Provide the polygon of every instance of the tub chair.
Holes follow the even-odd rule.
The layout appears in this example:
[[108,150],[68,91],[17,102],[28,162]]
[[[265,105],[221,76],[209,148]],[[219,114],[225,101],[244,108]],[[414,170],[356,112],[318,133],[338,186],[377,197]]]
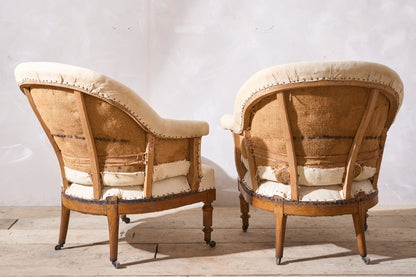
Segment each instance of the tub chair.
[[300,63],[276,66],[258,72],[248,79],[239,91],[235,103],[234,114],[221,117],[221,126],[233,133],[235,160],[238,175],[238,188],[240,192],[240,204],[243,231],[247,231],[249,224],[249,204],[262,209],[274,212],[276,228],[276,263],[280,265],[283,254],[286,221],[288,215],[314,216],[330,216],[351,214],[354,223],[359,253],[364,261],[368,264],[365,236],[366,214],[368,209],[376,205],[378,201],[378,191],[377,184],[382,156],[387,133],[401,104],[403,96],[403,85],[398,75],[392,70],[380,64],[364,62],[323,62],[319,63]]
[[215,242],[211,240],[212,224],[212,203],[216,198],[213,169],[201,163],[201,137],[208,134],[209,128],[207,122],[171,120],[162,118],[142,99],[133,91],[111,78],[87,69],[58,63],[35,62],[19,64],[15,70],[15,77],[20,88],[27,97],[32,108],[55,151],[60,167],[62,177],[61,210],[61,220],[59,238],[56,250],[61,249],[65,243],[69,219],[70,211],[107,216],[108,221],[110,252],[110,260],[116,268],[120,265],[117,259],[119,220],[120,216],[127,224],[130,219],[125,215],[152,212],[170,209],[203,201],[203,229],[205,242],[214,248]]

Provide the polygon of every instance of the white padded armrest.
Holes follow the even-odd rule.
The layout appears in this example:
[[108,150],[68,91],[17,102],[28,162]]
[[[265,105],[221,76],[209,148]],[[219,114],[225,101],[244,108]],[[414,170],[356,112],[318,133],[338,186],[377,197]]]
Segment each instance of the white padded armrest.
[[161,118],[163,119],[159,123],[158,129],[163,131],[163,135],[169,137],[173,138],[200,137],[208,135],[209,131],[209,125],[206,121],[188,120],[183,120],[165,119]]
[[228,114],[221,116],[220,124],[223,129],[229,130],[233,132],[235,132],[234,131],[233,127],[237,125],[238,123],[234,121],[234,119],[233,115],[229,114]]
[[15,78],[21,87],[26,83],[44,83],[50,85],[57,84],[83,91],[97,97],[102,98],[111,103],[124,106],[126,110],[151,132],[160,137],[171,138],[183,138],[200,137],[209,134],[209,126],[207,122],[201,121],[178,120],[166,119],[161,117],[140,97],[135,92],[124,85],[104,75],[91,70],[75,66],[57,63],[43,62],[30,62],[19,64],[15,70]]

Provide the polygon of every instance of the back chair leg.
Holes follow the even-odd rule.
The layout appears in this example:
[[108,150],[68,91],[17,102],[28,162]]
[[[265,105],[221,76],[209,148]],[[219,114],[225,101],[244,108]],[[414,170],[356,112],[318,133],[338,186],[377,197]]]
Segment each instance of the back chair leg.
[[359,206],[358,213],[353,213],[352,215],[354,223],[358,248],[360,255],[365,263],[369,264],[370,260],[367,256],[367,252],[365,238],[365,224],[366,210]]
[[283,256],[284,241],[285,237],[285,233],[287,217],[288,216],[283,213],[283,205],[275,204],[274,212],[275,218],[275,222],[276,242],[276,264],[280,265],[281,264],[281,260]]
[[216,243],[215,241],[211,240],[211,232],[214,230],[211,228],[212,224],[212,214],[213,208],[210,202],[206,201],[208,202],[204,202],[204,206],[202,207],[203,213],[203,223],[204,227],[203,229],[204,235],[204,239],[207,244],[211,246],[209,247],[215,247]]
[[61,217],[60,230],[58,243],[55,247],[55,250],[60,250],[63,246],[65,244],[67,233],[69,222],[70,212],[71,211],[62,204],[61,205]]
[[242,223],[242,230],[246,233],[249,226],[249,217],[250,219],[249,210],[249,205],[245,200],[242,194],[240,193],[239,197],[240,199],[240,207]]
[[110,255],[110,260],[116,269],[117,268],[118,268],[120,264],[117,260],[118,248],[118,238],[119,226],[118,203],[118,199],[115,195],[111,197],[106,197],[107,203],[107,216],[109,232]]
[[127,224],[130,223],[130,218],[126,216],[128,215],[123,214],[125,215],[120,215],[121,220]]

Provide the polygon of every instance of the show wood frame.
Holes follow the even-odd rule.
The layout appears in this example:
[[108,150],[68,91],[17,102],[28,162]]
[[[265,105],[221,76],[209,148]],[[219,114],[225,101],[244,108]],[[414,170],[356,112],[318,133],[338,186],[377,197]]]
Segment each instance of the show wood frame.
[[[201,170],[201,137],[176,139],[189,141],[188,154],[190,165],[190,170],[187,176],[191,189],[190,193],[183,193],[154,198],[152,192],[155,147],[155,142],[158,138],[156,134],[152,133],[122,106],[104,99],[99,99],[121,109],[131,117],[146,133],[145,172],[144,189],[145,199],[126,200],[113,196],[101,200],[103,184],[101,176],[100,161],[88,114],[88,110],[85,100],[85,95],[96,96],[87,91],[80,89],[75,89],[71,86],[60,84],[47,85],[41,82],[25,82],[21,87],[50,142],[54,150],[58,160],[61,172],[63,185],[61,196],[61,219],[58,243],[54,249],[59,250],[65,245],[70,215],[70,210],[88,214],[107,216],[108,221],[110,249],[110,260],[117,269],[120,265],[117,259],[118,255],[118,233],[120,216],[127,224],[129,220],[125,215],[161,211],[201,202],[205,203],[202,209],[204,241],[213,248],[216,243],[211,238],[212,213],[213,209],[211,204],[216,198],[216,189],[211,189],[203,191],[198,190],[202,175]],[[53,90],[66,89],[71,89],[75,97],[78,111],[81,121],[83,133],[86,140],[91,171],[91,177],[93,184],[93,193],[94,199],[88,200],[67,195],[65,192],[70,183],[66,180],[64,163],[61,151],[41,115],[32,96],[31,89],[33,87]]]
[[[369,263],[365,241],[366,219],[367,210],[376,205],[378,201],[377,184],[384,146],[388,129],[392,123],[396,112],[398,99],[394,91],[386,85],[354,80],[347,80],[341,81],[327,80],[323,81],[308,82],[270,86],[258,92],[247,101],[242,112],[242,128],[240,133],[232,133],[235,146],[235,162],[239,176],[238,183],[238,188],[240,192],[240,207],[243,232],[247,231],[249,224],[249,204],[261,209],[273,212],[275,216],[276,228],[276,263],[280,264],[282,259],[287,215],[294,215],[315,217],[320,216],[331,216],[352,214],[359,253],[366,264]],[[299,201],[297,163],[297,159],[287,106],[287,100],[292,89],[304,88],[305,90],[323,86],[354,86],[367,89],[368,93],[367,103],[352,142],[345,167],[343,190],[344,199],[335,201]],[[291,199],[286,199],[278,196],[268,197],[256,193],[259,183],[256,162],[256,149],[253,149],[251,126],[252,110],[254,106],[266,97],[276,100],[278,108],[277,115],[281,118],[283,135],[285,142],[287,155],[281,157],[288,165],[290,180]],[[376,173],[371,180],[375,191],[368,194],[361,192],[355,197],[351,198],[351,190],[354,166],[366,131],[375,108],[377,100],[382,95],[387,98],[390,106],[383,132],[379,144],[380,150],[376,162]],[[243,178],[247,169],[250,173],[253,189],[249,189]],[[242,147],[245,147],[246,158],[248,162],[248,170],[241,161]]]

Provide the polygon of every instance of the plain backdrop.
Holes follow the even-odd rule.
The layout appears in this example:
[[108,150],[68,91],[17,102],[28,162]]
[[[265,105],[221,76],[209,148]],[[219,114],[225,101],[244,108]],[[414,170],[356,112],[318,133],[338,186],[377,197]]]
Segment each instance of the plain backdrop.
[[278,64],[307,61],[361,60],[382,63],[396,70],[404,82],[405,92],[404,103],[388,135],[379,182],[381,205],[416,205],[415,126],[416,52],[416,0],[392,0],[303,0],[293,1],[181,0],[122,0],[14,0],[0,2],[0,177],[0,205],[60,205],[60,179],[58,165],[54,152],[29,106],[28,102],[15,83],[13,72],[17,63],[29,61],[49,61],[66,63],[89,68],[109,76],[129,86],[143,98],[163,117],[181,119],[201,119],[210,123],[210,134],[203,138],[202,151],[203,161],[215,168],[217,188],[217,205],[237,205],[238,199],[231,133],[220,129],[219,120],[223,114],[232,112],[236,93],[245,80],[258,70]]

